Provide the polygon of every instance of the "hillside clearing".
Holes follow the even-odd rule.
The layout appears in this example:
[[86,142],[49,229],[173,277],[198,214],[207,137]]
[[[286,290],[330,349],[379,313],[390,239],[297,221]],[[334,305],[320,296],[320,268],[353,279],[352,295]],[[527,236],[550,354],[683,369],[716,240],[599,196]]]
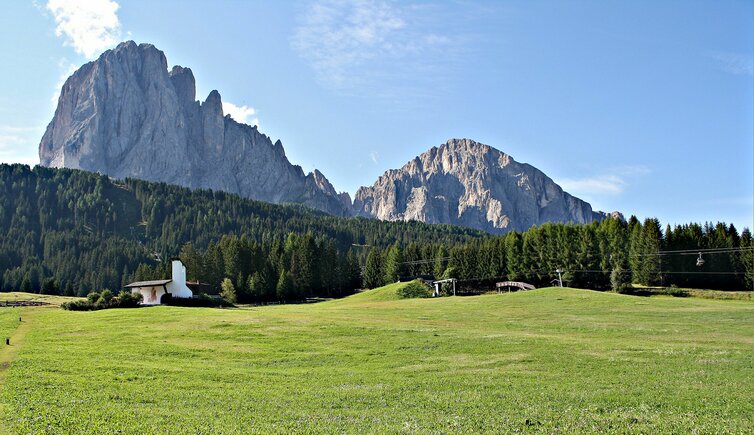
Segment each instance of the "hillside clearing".
[[307,431],[314,432],[627,432],[751,432],[754,428],[754,304],[748,301],[725,301],[690,298],[644,298],[570,289],[553,288],[499,295],[429,299],[391,300],[396,288],[380,288],[344,299],[316,304],[255,307],[227,310],[167,307],[80,312],[35,308],[34,323],[8,372],[0,400],[5,406],[4,424],[16,432],[230,433]]

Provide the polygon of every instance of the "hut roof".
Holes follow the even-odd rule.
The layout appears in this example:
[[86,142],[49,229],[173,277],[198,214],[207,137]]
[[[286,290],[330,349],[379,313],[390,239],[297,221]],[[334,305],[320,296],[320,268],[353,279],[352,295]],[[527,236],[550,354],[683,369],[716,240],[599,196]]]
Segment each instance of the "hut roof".
[[146,281],[134,282],[127,285],[123,288],[133,288],[150,287],[154,287],[163,286],[172,281],[172,279],[165,280],[160,280]]

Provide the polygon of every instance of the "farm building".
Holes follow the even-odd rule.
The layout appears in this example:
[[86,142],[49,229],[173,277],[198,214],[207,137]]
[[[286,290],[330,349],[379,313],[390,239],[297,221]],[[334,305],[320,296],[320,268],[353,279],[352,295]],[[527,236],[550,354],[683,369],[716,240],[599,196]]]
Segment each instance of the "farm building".
[[161,299],[164,294],[168,294],[178,298],[191,298],[193,294],[192,290],[187,286],[186,277],[186,268],[180,260],[172,260],[172,279],[145,281],[131,283],[125,286],[126,289],[130,289],[134,293],[139,293],[143,296],[142,304],[147,305],[157,305],[161,304]]

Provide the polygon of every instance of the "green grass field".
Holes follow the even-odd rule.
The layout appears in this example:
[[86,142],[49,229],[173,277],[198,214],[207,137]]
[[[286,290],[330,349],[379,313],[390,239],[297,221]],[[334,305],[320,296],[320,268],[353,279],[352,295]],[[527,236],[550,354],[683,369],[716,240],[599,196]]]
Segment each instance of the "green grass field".
[[691,298],[639,297],[559,288],[486,296],[401,300],[394,297],[396,285],[318,304],[210,309],[163,307],[71,313],[56,308],[32,308],[23,340],[0,388],[1,423],[9,433],[214,433],[347,432],[351,433],[502,432],[645,432],[752,433],[754,421],[754,302]]

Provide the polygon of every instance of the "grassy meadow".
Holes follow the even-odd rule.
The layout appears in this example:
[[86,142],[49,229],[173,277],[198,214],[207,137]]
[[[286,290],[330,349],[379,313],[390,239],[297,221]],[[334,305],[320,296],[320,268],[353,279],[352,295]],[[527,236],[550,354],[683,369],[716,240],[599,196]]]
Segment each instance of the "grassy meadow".
[[[657,432],[750,433],[754,430],[754,306],[751,301],[658,297],[646,298],[572,289],[552,288],[498,295],[400,300],[395,295],[398,284],[336,300],[314,304],[218,309],[167,307],[70,312],[54,308],[26,308],[31,314],[21,343],[0,384],[0,432],[21,433],[221,433],[346,432],[352,433],[501,432]],[[0,332],[15,326],[4,308],[0,308]]]

